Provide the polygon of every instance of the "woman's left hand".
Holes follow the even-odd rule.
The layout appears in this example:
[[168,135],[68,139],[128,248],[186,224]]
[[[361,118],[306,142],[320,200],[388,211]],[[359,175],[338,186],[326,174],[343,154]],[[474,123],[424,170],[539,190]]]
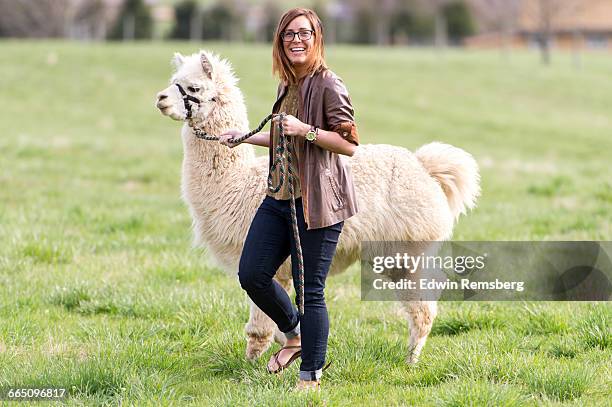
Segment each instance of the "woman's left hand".
[[[304,137],[310,129],[309,125],[302,122],[293,115],[285,115],[283,122],[284,135],[299,136]],[[274,118],[274,122],[278,123],[281,117],[278,116]]]

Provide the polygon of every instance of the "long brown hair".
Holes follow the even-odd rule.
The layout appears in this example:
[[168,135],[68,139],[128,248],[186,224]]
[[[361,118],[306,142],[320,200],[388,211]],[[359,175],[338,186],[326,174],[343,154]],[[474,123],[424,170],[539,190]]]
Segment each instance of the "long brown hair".
[[289,83],[297,83],[296,73],[284,51],[281,35],[292,20],[300,16],[305,16],[309,21],[314,31],[314,38],[312,52],[314,52],[314,57],[307,68],[307,73],[312,73],[322,68],[327,69],[324,57],[323,26],[320,19],[314,11],[306,8],[293,8],[285,13],[281,18],[275,32],[273,43],[273,67],[272,65],[273,74],[278,76],[280,80]]

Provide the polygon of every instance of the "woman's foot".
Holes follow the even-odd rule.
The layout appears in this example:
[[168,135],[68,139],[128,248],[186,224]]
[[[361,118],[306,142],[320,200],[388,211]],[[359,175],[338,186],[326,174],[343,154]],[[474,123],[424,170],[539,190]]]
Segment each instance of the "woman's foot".
[[301,336],[295,337],[287,340],[284,347],[276,354],[272,355],[268,363],[268,371],[273,372],[277,372],[282,366],[286,366],[288,362],[292,359],[296,353],[301,352]]
[[320,389],[320,380],[304,380],[300,379],[297,384],[295,388],[296,391],[309,390],[314,390],[319,391]]

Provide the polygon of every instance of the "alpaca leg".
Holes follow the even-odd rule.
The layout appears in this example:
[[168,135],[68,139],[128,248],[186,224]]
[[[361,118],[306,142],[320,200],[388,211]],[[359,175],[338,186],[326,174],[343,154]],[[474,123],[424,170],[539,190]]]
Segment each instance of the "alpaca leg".
[[[282,346],[285,344],[286,338],[284,334],[280,331],[275,323],[250,300],[250,317],[248,322],[245,326],[245,330],[247,337],[246,357],[250,360],[259,358],[269,347],[273,339]],[[291,280],[284,279],[284,274],[280,269],[275,278],[288,293],[291,286]],[[282,265],[281,269],[286,266]]]
[[259,358],[269,347],[277,325],[249,299],[250,305],[250,317],[248,322],[245,326],[245,332],[247,336],[247,340],[246,355],[247,359],[252,360]]
[[409,354],[407,360],[411,365],[416,363],[423,348],[430,332],[435,318],[437,314],[437,301],[407,301],[402,303],[407,313],[410,332],[409,341]]

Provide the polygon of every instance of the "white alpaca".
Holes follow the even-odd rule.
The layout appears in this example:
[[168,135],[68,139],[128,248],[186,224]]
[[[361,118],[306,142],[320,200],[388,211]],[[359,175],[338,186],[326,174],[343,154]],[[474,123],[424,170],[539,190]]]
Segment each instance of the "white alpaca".
[[[247,132],[249,128],[245,103],[230,64],[211,53],[203,51],[190,56],[174,55],[173,63],[176,68],[169,87],[158,93],[156,105],[164,115],[186,122],[182,129],[184,156],[182,171],[182,195],[189,208],[193,221],[195,244],[206,248],[220,267],[236,277],[241,252],[251,221],[265,195],[267,184],[268,156],[256,157],[252,145],[244,143],[232,149],[213,141],[196,139],[190,126],[198,127],[213,135],[218,135],[231,128]],[[450,238],[455,220],[473,206],[480,190],[478,167],[471,155],[448,144],[432,143],[422,147],[414,154],[404,148],[387,145],[360,145],[352,157],[341,157],[350,161],[360,212],[345,222],[329,274],[342,272],[359,259],[361,241],[442,241]],[[404,301],[410,330],[408,363],[416,362],[432,326],[437,311],[436,301]],[[271,320],[251,302],[250,318],[245,328],[248,338],[246,356],[250,359],[259,357],[270,345],[272,338],[283,345],[285,339]],[[279,269],[275,278],[289,291],[292,285],[289,258]],[[199,105],[191,103],[193,118],[189,119],[177,84],[201,101]]]

